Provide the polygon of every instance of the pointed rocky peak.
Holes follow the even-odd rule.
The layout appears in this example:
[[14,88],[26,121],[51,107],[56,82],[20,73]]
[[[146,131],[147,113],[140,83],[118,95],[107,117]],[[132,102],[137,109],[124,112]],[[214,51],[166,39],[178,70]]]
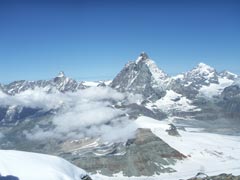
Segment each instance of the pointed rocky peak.
[[70,78],[66,77],[65,73],[62,71],[60,71],[57,76],[53,79],[55,81],[53,82],[66,81],[64,80],[68,79]]
[[146,65],[150,72],[154,80],[155,79],[157,81],[161,80],[165,80],[168,76],[164,71],[160,69],[154,61],[150,59],[146,52],[142,52],[135,62],[136,64],[138,64],[136,65],[141,67],[140,69],[145,65]]
[[153,60],[149,59],[148,55],[144,52],[140,54],[140,55],[136,61],[128,63],[121,71],[113,80],[111,84],[111,87],[115,88],[121,91],[127,91],[132,92],[137,94],[141,94],[147,97],[148,96],[157,97],[157,98],[161,97],[164,91],[165,87],[165,82],[168,77],[168,75],[158,68],[156,64]]
[[65,81],[69,81],[69,80],[68,76],[67,78],[64,72],[62,71],[60,71],[57,76],[53,79],[54,83],[60,83]]
[[64,72],[62,71],[60,71],[57,76],[57,77],[62,78],[62,77],[66,77]]
[[144,61],[149,60],[149,57],[146,52],[144,52],[140,53],[140,54],[136,61],[134,62],[138,64],[140,62]]
[[73,91],[71,92],[73,92],[79,89],[83,89],[83,85],[80,83],[79,83],[75,80],[71,78],[67,77],[63,71],[59,72],[58,76],[53,79],[52,82],[51,82],[54,87],[61,92]]

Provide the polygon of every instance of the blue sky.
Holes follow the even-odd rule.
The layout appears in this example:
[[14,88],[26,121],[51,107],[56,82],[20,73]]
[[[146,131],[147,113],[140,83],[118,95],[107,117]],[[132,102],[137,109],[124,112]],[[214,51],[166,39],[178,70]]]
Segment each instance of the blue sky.
[[171,75],[187,71],[203,61],[219,70],[227,69],[240,75],[240,1],[234,0],[138,0],[54,0],[32,0],[26,1],[0,0],[0,82],[6,83],[14,80],[25,79],[31,80],[53,78],[59,71],[63,71],[69,76],[81,80],[112,79],[129,60],[135,60],[141,51],[146,51],[152,59],[156,61],[159,67]]

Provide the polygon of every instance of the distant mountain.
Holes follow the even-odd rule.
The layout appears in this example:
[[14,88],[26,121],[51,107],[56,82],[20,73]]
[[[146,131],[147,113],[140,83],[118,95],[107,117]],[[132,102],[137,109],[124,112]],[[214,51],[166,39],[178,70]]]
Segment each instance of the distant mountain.
[[[64,180],[92,180],[88,176],[85,171],[58,157],[53,156],[34,153],[30,153],[18,151],[0,150],[0,171],[1,169],[0,179],[8,179],[1,176],[13,175],[15,178],[14,180],[17,178],[27,180],[41,180],[45,179],[50,180],[62,180],[64,176]],[[10,177],[12,176],[7,176]]]
[[203,63],[200,63],[200,64],[190,71],[187,72],[183,74],[181,74],[172,78],[169,87],[169,89],[171,89],[191,99],[195,97],[198,93],[201,87],[204,86],[209,86],[211,83],[216,84],[218,83],[217,73],[215,69]]
[[113,80],[110,86],[115,89],[119,90],[121,92],[129,92],[142,95],[146,98],[154,99],[158,99],[164,96],[165,95],[166,83],[168,79],[168,75],[158,68],[154,61],[151,60],[145,52],[144,52],[140,54],[140,55],[137,59],[137,60],[133,62],[129,62]]
[[64,92],[70,91],[72,92],[76,91],[80,89],[84,89],[86,87],[80,82],[78,82],[70,78],[65,76],[64,72],[60,72],[57,76],[50,80],[46,80],[30,81],[23,80],[17,81],[15,81],[9,84],[4,85],[3,84],[1,88],[3,92],[10,95],[14,95],[19,93],[30,89],[32,90],[36,88],[45,88],[46,91],[51,92],[57,91]]
[[214,87],[218,95],[220,90],[222,91],[225,87],[229,86],[238,79],[239,76],[226,70],[219,73],[213,68],[208,65],[200,62],[196,67],[189,71],[172,77],[165,73],[163,70],[159,69],[155,62],[149,58],[148,54],[143,51],[137,59],[137,60],[129,62],[125,66],[112,81],[94,81],[96,82],[85,81],[79,82],[66,76],[64,72],[60,72],[57,76],[49,80],[28,81],[24,80],[15,81],[4,85],[0,83],[0,92],[2,92],[10,95],[14,95],[27,90],[39,88],[44,88],[46,92],[52,93],[56,91],[63,92],[74,92],[88,87],[105,86],[109,86],[121,92],[128,92],[136,94],[141,94],[145,99],[157,100],[166,95],[166,90],[172,90],[188,98],[193,99],[200,94],[205,94],[204,90],[214,91]]
[[[65,76],[64,72],[60,72],[57,76],[52,79],[48,80],[27,81],[25,80],[15,81],[11,83],[5,85],[1,85],[0,88],[0,97],[2,92],[5,97],[7,95],[14,96],[28,90],[36,90],[39,88],[48,93],[54,93],[59,92],[63,93],[68,92],[75,92],[81,89],[85,89],[87,86],[83,85],[82,82],[77,82],[77,81]],[[50,114],[51,114],[51,110],[44,110],[38,107],[31,107],[19,105],[4,105],[0,103],[0,124],[4,125],[9,124],[13,124],[18,123],[18,122],[27,118],[34,117],[39,117],[43,115]]]
[[[60,72],[57,76],[49,80],[27,81],[23,80],[19,81],[15,81],[9,84],[4,85],[0,85],[0,93],[2,93],[13,96],[27,90],[33,90],[37,88],[40,88],[49,93],[62,92],[74,92],[91,87],[104,87],[108,86],[120,92],[143,95],[142,103],[147,105],[143,108],[138,105],[126,105],[134,114],[136,117],[136,112],[140,113],[146,106],[148,109],[142,112],[148,112],[147,115],[160,119],[165,115],[161,112],[175,114],[176,112],[184,115],[186,111],[189,112],[205,112],[204,108],[207,107],[204,101],[213,98],[220,102],[221,97],[226,97],[227,90],[223,90],[238,82],[239,76],[228,71],[224,71],[219,73],[213,68],[203,63],[199,63],[195,68],[185,73],[172,77],[166,74],[163,70],[159,69],[155,62],[149,58],[148,54],[143,51],[135,61],[127,63],[125,66],[112,81],[99,81],[91,82],[87,81],[79,82],[66,76],[64,72]],[[51,109],[47,112],[39,108],[23,107],[18,105],[8,106],[2,106],[0,103],[0,120],[1,124],[11,123],[15,123],[20,120],[30,117],[39,116],[51,113]],[[224,104],[230,104],[234,99],[226,98],[229,100],[224,100]],[[215,111],[221,103],[215,103],[213,112],[216,113]],[[132,107],[136,108],[133,111]]]
[[203,63],[199,63],[198,66],[197,66],[190,71],[187,72],[176,76],[172,78],[169,84],[169,89],[171,89],[178,93],[182,94],[188,98],[192,99],[196,98],[197,95],[211,97],[213,96],[220,95],[224,88],[231,85],[238,76],[228,71],[226,71],[219,73],[213,68]]

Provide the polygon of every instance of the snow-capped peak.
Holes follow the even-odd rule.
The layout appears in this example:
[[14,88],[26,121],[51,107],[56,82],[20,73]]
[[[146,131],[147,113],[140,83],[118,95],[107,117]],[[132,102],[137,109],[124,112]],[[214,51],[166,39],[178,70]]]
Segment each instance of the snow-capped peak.
[[128,91],[133,92],[138,94],[142,94],[145,96],[154,96],[159,98],[163,94],[165,87],[165,82],[168,77],[167,73],[166,75],[161,69],[160,70],[154,61],[150,59],[148,55],[144,52],[142,52],[135,62],[129,62],[114,79],[111,84],[111,87],[116,88],[121,91]]
[[202,63],[199,63],[195,69],[197,69],[204,73],[205,72],[215,71],[215,69],[210,66],[206,64],[201,62]]
[[64,77],[65,77],[65,73],[62,71],[60,71],[57,76],[57,77],[61,77],[59,78]]
[[217,75],[217,73],[215,69],[208,65],[204,63],[199,63],[197,66],[190,71],[186,73],[187,77],[190,78],[196,78],[200,77],[205,79],[208,80],[212,79],[213,78],[215,79]]
[[204,63],[199,63],[196,67],[189,71],[183,74],[177,75],[179,76],[173,77],[171,79],[171,83],[169,84],[169,88],[171,88],[176,92],[182,94],[190,99],[195,97],[199,92],[200,89],[204,86],[208,87],[212,84],[219,84],[219,81],[218,74],[215,69]]

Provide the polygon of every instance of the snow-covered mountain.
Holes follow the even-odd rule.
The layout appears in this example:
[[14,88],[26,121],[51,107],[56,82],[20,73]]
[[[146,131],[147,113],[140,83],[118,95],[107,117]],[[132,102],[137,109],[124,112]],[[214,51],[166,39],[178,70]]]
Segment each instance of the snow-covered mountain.
[[[220,99],[221,95],[225,88],[231,86],[238,78],[238,76],[228,71],[218,72],[212,67],[203,63],[199,63],[196,67],[189,71],[172,77],[169,76],[160,69],[157,66],[148,56],[146,53],[141,53],[137,60],[133,62],[129,62],[116,77],[112,81],[111,87],[121,92],[130,92],[143,95],[144,98],[147,103],[146,107],[153,111],[160,110],[170,115],[176,114],[185,116],[187,112],[191,116],[194,114],[202,114],[200,118],[204,118],[207,106],[204,105],[203,100],[209,101],[217,101]],[[219,104],[216,103],[211,111],[212,117],[219,109]]]
[[41,180],[45,179],[48,180],[90,180],[90,178],[85,171],[62,159],[58,157],[53,156],[34,153],[25,152],[9,150],[0,150],[0,178],[11,175],[21,180]]
[[[90,82],[88,81],[78,82],[68,77],[61,71],[55,78],[49,80],[27,81],[23,80],[0,86],[0,96],[5,97],[8,95],[19,97],[28,95],[28,90],[38,91],[40,89],[48,93],[54,93],[81,92],[81,90],[92,87],[110,87],[124,94],[125,93],[143,96],[136,101],[132,101],[137,105],[125,105],[123,106],[133,112],[134,110],[134,116],[141,111],[152,117],[156,117],[158,120],[165,116],[162,114],[165,113],[169,116],[176,114],[184,116],[187,114],[197,116],[202,113],[200,118],[207,117],[205,114],[210,112],[212,117],[216,114],[222,113],[224,108],[222,104],[233,104],[234,99],[226,98],[226,88],[239,83],[239,76],[228,71],[224,71],[219,73],[213,68],[203,63],[200,63],[194,68],[188,72],[171,77],[158,68],[154,61],[149,58],[147,54],[142,52],[136,61],[127,63],[118,75],[111,81],[102,81]],[[43,110],[43,107],[31,107],[19,104],[14,104],[7,105],[2,103],[0,106],[1,111],[0,116],[1,124],[12,123],[16,123],[17,121],[31,117],[54,113],[60,109],[61,105],[56,104],[52,109],[50,108]],[[211,101],[211,103],[208,102],[206,107],[206,101]],[[8,98],[5,102],[10,102]],[[209,109],[208,104],[212,107]],[[229,109],[237,109],[232,107]],[[123,107],[122,105],[117,107]]]
[[169,88],[191,99],[193,99],[198,95],[204,95],[208,97],[211,96],[215,95],[219,95],[224,88],[231,85],[233,82],[237,77],[238,76],[226,71],[221,73],[219,73],[213,68],[203,63],[199,63],[198,66],[197,66],[190,71],[187,72],[176,76],[171,79],[170,83]]
[[[129,110],[128,114],[136,118],[141,112],[145,115],[160,119],[178,114],[178,116],[194,116],[201,119],[212,118],[217,118],[227,116],[232,116],[237,117],[236,115],[232,115],[239,107],[233,98],[226,98],[226,95],[232,85],[239,85],[239,76],[228,71],[218,72],[212,67],[203,63],[199,63],[196,67],[189,71],[172,77],[166,74],[163,70],[159,69],[153,60],[144,52],[135,61],[127,63],[117,76],[111,81],[98,81],[92,82],[88,81],[78,82],[66,76],[62,71],[54,78],[49,80],[27,81],[23,80],[0,86],[0,96],[5,97],[8,95],[19,97],[24,96],[24,97],[39,91],[39,89],[51,94],[73,92],[80,92],[86,88],[97,87],[110,87],[121,93],[125,94],[129,97],[138,94],[139,98],[132,101],[133,104],[123,103],[117,108],[122,107]],[[44,109],[38,106],[33,107],[14,103],[10,104],[6,103],[0,103],[0,124],[16,123],[27,118],[54,114],[57,111],[62,107],[62,102],[58,102],[51,108]],[[224,105],[228,104],[228,108],[224,109]],[[35,92],[28,93],[29,90],[33,90]],[[4,102],[11,102],[9,98]]]
[[238,79],[238,75],[235,74],[228,71],[224,71],[219,73],[213,68],[206,64],[200,63],[193,69],[185,73],[170,77],[163,70],[159,69],[155,62],[149,58],[147,54],[144,51],[135,61],[127,63],[117,76],[111,81],[97,81],[93,82],[89,81],[78,82],[75,80],[65,76],[64,72],[60,72],[57,76],[49,80],[27,81],[23,80],[14,82],[4,85],[0,85],[0,91],[10,95],[14,95],[30,89],[43,88],[48,92],[53,92],[57,91],[64,92],[74,92],[88,87],[103,86],[109,86],[121,92],[131,92],[135,94],[143,95],[146,99],[157,100],[164,96],[166,94],[166,90],[171,90],[188,98],[193,99],[198,95],[211,97],[213,96],[220,95],[224,88],[230,86]]

